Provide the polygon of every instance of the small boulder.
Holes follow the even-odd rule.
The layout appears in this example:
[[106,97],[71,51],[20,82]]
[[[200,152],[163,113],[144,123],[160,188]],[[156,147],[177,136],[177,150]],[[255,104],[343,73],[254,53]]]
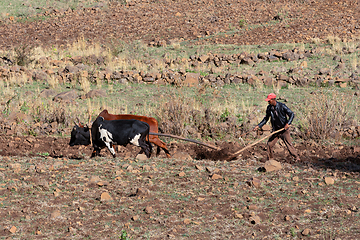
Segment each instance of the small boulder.
[[250,216],[249,220],[251,224],[259,224],[261,221],[260,217],[256,215],[251,217]]
[[280,163],[281,162],[278,162],[274,160],[269,160],[265,162],[265,166],[264,167],[266,171],[267,172],[276,171],[282,169],[282,167]]
[[224,178],[220,175],[215,173],[211,176],[211,177],[212,180],[216,180]]
[[324,179],[326,184],[329,185],[333,185],[334,183],[334,179],[331,177],[325,177]]
[[88,99],[87,98],[101,97],[106,96],[106,92],[103,90],[99,89],[96,89],[92,90],[85,94],[84,98]]
[[69,102],[74,100],[79,97],[78,96],[78,95],[75,90],[70,90],[72,91],[63,92],[56,95],[53,99],[53,101],[58,102],[62,101]]
[[101,202],[104,202],[113,200],[113,199],[110,195],[109,193],[105,192],[102,193],[100,198]]

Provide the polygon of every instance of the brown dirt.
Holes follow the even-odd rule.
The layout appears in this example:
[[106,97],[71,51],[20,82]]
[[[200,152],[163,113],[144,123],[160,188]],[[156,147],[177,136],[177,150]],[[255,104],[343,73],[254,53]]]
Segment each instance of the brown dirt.
[[[69,147],[69,138],[46,136],[32,137],[34,136],[17,137],[5,135],[0,135],[0,156],[20,156],[24,157],[47,156],[54,158],[65,158],[81,160],[88,159],[92,151],[92,147],[88,146],[79,146]],[[322,146],[313,142],[303,142],[299,143],[294,143],[301,157],[301,162],[296,164],[309,165],[348,171],[360,171],[360,147],[355,146],[347,146],[340,143],[338,145]],[[172,141],[170,145],[170,152],[172,155],[177,152],[184,152],[190,155],[192,159],[200,160],[223,161],[236,152],[244,147],[237,142],[218,142],[217,145],[221,150],[216,150],[192,143]],[[262,162],[266,161],[266,139],[264,141],[241,153],[236,159],[256,159]],[[277,160],[283,163],[287,163],[294,164],[294,159],[289,155],[280,139],[274,150]],[[136,157],[140,149],[135,146],[129,145],[126,147],[118,147],[117,152],[117,157],[127,159]],[[101,151],[102,157],[111,157],[110,153],[106,148]],[[161,150],[159,157],[166,158],[165,153]],[[153,152],[152,157],[155,157],[155,146],[153,146]],[[248,139],[248,145],[255,141]]]
[[[246,0],[240,1],[224,0],[210,1],[131,1],[131,4],[126,5],[116,2],[107,7],[100,4],[96,7],[71,11],[48,9],[44,15],[51,17],[43,21],[19,23],[13,23],[7,18],[0,26],[0,47],[10,47],[22,44],[40,45],[47,47],[58,46],[70,44],[82,36],[87,40],[103,44],[108,42],[141,40],[147,43],[162,40],[169,41],[182,39],[196,44],[213,43],[221,44],[258,45],[266,45],[283,42],[309,42],[313,38],[319,38],[323,39],[329,36],[336,36],[345,39],[351,39],[360,35],[360,6],[359,2],[350,0],[340,1],[329,0],[321,1],[278,1]],[[246,27],[241,27],[239,22],[246,21]]]
[[[77,146],[73,147],[68,146],[69,138],[48,137],[15,137],[1,135],[0,140],[0,213],[0,238],[13,239],[119,239],[123,230],[133,239],[289,239],[293,238],[308,239],[359,239],[358,223],[360,198],[359,174],[360,170],[360,148],[336,145],[326,147],[308,143],[299,143],[295,146],[301,153],[302,161],[295,164],[279,144],[276,151],[283,168],[274,172],[263,172],[264,143],[255,146],[240,157],[230,162],[222,161],[223,151],[218,152],[195,144],[172,141],[169,145],[171,154],[177,154],[176,158],[167,159],[163,152],[159,158],[155,157],[139,160],[133,159],[140,148],[130,146],[118,148],[118,158],[113,159],[107,150],[102,150],[103,157],[89,158],[91,151],[90,147]],[[218,143],[221,148],[235,151],[242,146],[228,142]],[[335,184],[327,183],[325,179],[335,180]]]

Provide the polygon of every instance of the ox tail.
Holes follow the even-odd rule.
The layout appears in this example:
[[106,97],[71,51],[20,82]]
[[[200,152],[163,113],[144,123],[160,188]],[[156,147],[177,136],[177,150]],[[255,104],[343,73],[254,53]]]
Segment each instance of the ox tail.
[[159,133],[155,133],[151,132],[148,134],[152,135],[156,135],[159,136],[175,138],[178,139],[191,142],[196,143],[200,145],[201,145],[217,150],[221,150],[220,148],[209,144],[205,143],[192,139],[188,139],[180,136],[169,134]]

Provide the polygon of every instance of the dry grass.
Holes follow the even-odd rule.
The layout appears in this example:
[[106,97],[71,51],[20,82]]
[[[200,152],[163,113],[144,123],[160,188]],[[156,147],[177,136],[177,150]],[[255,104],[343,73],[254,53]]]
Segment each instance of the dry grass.
[[[147,89],[145,85],[132,85],[128,88],[97,77],[90,83],[90,78],[82,73],[75,76],[75,81],[71,81],[68,87],[82,91],[82,94],[88,92],[93,88],[104,89],[108,96],[100,98],[91,99],[91,105],[86,106],[82,100],[76,100],[78,106],[68,106],[70,116],[82,116],[87,119],[86,112],[90,111],[94,117],[102,109],[107,108],[115,113],[129,113],[156,116],[160,122],[169,124],[164,131],[175,134],[186,134],[185,128],[203,129],[206,124],[209,132],[211,128],[216,129],[225,116],[233,117],[243,123],[244,119],[253,118],[261,119],[266,105],[262,100],[270,91],[278,95],[286,95],[297,98],[298,88],[290,85],[282,88],[277,82],[270,88],[258,82],[253,86],[246,85],[234,86],[227,88],[213,88],[207,85],[202,86],[196,89],[184,87],[178,84],[176,89],[169,88],[165,90],[161,87]],[[82,37],[76,42],[66,48],[43,49],[39,48],[30,49],[23,47],[20,55],[25,59],[32,59],[28,63],[28,68],[36,69],[41,65],[35,64],[39,60],[48,57],[52,59],[62,59],[72,53],[72,56],[87,56],[91,54],[103,57],[107,68],[111,70],[132,70],[136,72],[153,73],[160,73],[167,68],[166,62],[173,62],[169,67],[174,70],[197,72],[203,75],[208,74],[214,66],[213,64],[200,64],[195,68],[189,65],[189,55],[195,54],[199,56],[211,52],[215,54],[219,46],[197,46],[194,54],[194,49],[185,47],[175,43],[166,48],[149,48],[140,42],[120,45],[118,52],[114,51],[115,46],[101,48],[99,44],[89,45]],[[331,95],[324,94],[324,99],[319,99],[317,95],[308,95],[308,99],[301,100],[310,106],[318,101],[322,103],[329,102],[336,105],[313,105],[311,113],[308,108],[295,109],[302,118],[298,118],[304,132],[313,132],[312,135],[317,138],[328,138],[335,127],[334,123],[328,123],[310,122],[312,117],[320,118],[327,114],[334,116],[334,121],[341,121],[354,119],[357,124],[359,120],[356,114],[359,110],[355,105],[346,107],[346,111],[341,111],[341,105],[346,103],[331,98]],[[330,37],[326,40],[332,47],[323,44],[322,48],[329,49],[328,56],[322,57],[320,62],[316,58],[307,60],[312,67],[303,69],[308,73],[324,66],[330,68],[330,77],[333,73],[332,68],[333,53],[344,47],[351,49],[355,47],[357,43],[341,42],[337,37]],[[3,86],[0,92],[6,101],[17,95],[19,91],[33,90],[31,77],[23,74],[12,74],[2,82]],[[285,65],[287,69],[298,67],[299,62],[264,62],[255,67],[245,66],[232,66],[225,70],[235,72],[264,70],[270,72]],[[54,113],[63,106],[52,103],[50,99],[43,99],[41,104],[36,101],[27,113],[37,119],[45,119],[38,114],[50,114]],[[47,81],[47,86],[59,92],[65,90],[65,85],[61,85],[55,75],[51,75]],[[347,56],[352,70],[356,70],[358,66],[357,55],[354,53]],[[303,44],[297,45],[291,44],[289,45],[278,45],[278,49],[291,49],[297,46],[304,49],[310,47]],[[2,50],[1,55],[15,57],[17,51],[13,50],[7,52]],[[249,46],[237,49],[237,51],[254,50]],[[43,70],[54,68],[48,64],[42,64]],[[341,98],[352,97],[352,90]],[[330,88],[336,93],[341,92],[338,88]],[[158,91],[164,91],[159,96],[155,96]],[[335,117],[339,112],[342,117],[340,119]],[[39,111],[38,108],[46,108],[46,111]],[[228,49],[224,44],[221,49]],[[18,110],[18,106],[11,109]],[[210,136],[207,132],[204,136]],[[216,138],[216,134],[212,136]]]
[[54,89],[58,87],[59,83],[57,77],[56,78],[53,74],[52,77],[51,75],[48,81],[49,86]]
[[91,90],[91,86],[89,80],[88,82],[88,78],[82,73],[79,78],[80,78],[79,80],[81,89],[86,93],[87,93]]
[[334,133],[341,129],[345,126],[350,127],[359,120],[356,113],[360,110],[356,103],[356,97],[344,94],[335,90],[319,90],[303,99],[301,106],[302,109],[297,109],[301,120],[300,125],[302,129],[306,134],[306,135],[312,139],[327,139],[332,138]]

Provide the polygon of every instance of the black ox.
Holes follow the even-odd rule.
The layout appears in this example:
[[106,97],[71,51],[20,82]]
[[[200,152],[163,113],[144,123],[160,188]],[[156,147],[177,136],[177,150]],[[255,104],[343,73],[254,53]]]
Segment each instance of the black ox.
[[149,126],[147,123],[137,120],[106,120],[102,117],[98,117],[92,125],[91,131],[91,141],[90,139],[90,129],[86,126],[84,127],[75,125],[71,133],[70,146],[79,145],[90,145],[92,139],[92,143],[94,150],[91,157],[100,156],[100,150],[105,147],[107,147],[115,159],[116,155],[113,145],[120,145],[125,146],[130,143],[141,148],[139,154],[144,152],[149,159],[152,149],[152,147],[149,141]]

